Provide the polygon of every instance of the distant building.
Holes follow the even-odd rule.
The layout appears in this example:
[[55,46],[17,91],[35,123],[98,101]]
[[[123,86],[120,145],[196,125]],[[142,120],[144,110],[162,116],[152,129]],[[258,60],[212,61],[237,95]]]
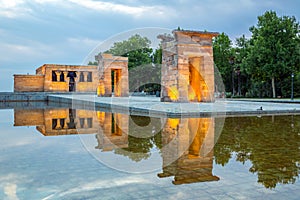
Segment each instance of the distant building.
[[[215,32],[179,30],[173,30],[173,36],[163,35],[158,36],[162,41],[162,57],[161,80],[161,91],[160,96],[162,102],[215,102],[215,81],[212,39],[219,34]],[[14,92],[96,92],[98,96],[109,97],[113,96],[118,97],[125,97],[129,96],[128,57],[114,56],[111,54],[100,54],[95,57],[99,66],[53,65],[55,64],[46,64],[40,67],[36,71],[36,75],[14,75]]]
[[97,116],[96,111],[92,111],[76,109],[62,108],[57,108],[53,109],[24,109],[26,110],[18,109],[14,109],[14,126],[35,126],[38,131],[45,136],[71,135],[72,134],[94,134],[98,132],[99,126],[98,120]]
[[101,54],[101,53],[94,57],[98,63],[99,69],[99,86],[97,92],[98,96],[104,96],[111,97],[113,93],[115,97],[124,97],[129,96],[129,92],[128,71],[128,58],[126,57],[118,56],[114,56],[111,54]]
[[97,66],[66,65],[48,64],[44,64],[36,70],[36,75],[14,75],[14,92],[96,92],[98,84]]
[[129,93],[128,88],[128,58],[119,56],[114,56],[111,54],[100,54],[96,56],[99,66],[87,65],[88,66],[80,65],[69,65],[49,64],[45,64],[36,69],[36,75],[14,75],[14,92],[92,92],[96,93],[100,96],[122,96],[128,96]]

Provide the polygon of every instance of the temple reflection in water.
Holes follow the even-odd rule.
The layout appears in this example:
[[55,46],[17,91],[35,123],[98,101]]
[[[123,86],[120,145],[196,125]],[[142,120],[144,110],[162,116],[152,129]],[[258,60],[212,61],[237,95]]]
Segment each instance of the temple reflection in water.
[[88,110],[80,110],[65,108],[59,108],[55,109],[34,109],[26,110],[14,109],[14,126],[36,126],[36,129],[41,133],[46,136],[66,135],[73,134],[89,134],[97,132],[99,127],[97,118],[95,118],[94,113]]
[[275,188],[277,184],[292,184],[296,182],[300,168],[300,151],[299,147],[300,141],[300,115],[287,116],[237,117],[226,118],[220,137],[217,130],[219,128],[219,118],[159,118],[138,116],[80,109],[58,108],[48,109],[14,109],[14,126],[35,126],[40,133],[47,136],[78,134],[96,134],[92,139],[97,145],[91,146],[97,153],[103,151],[127,157],[136,164],[145,160],[150,160],[154,148],[158,149],[159,155],[162,159],[162,171],[157,174],[159,178],[174,176],[173,184],[180,184],[211,181],[219,181],[218,177],[213,174],[213,165],[225,166],[232,158],[243,164],[250,162],[249,172],[257,175],[257,182],[268,188]]
[[[146,155],[149,153],[151,148],[150,143],[155,140],[156,146],[160,149],[163,161],[163,172],[158,174],[160,178],[171,176],[175,177],[173,183],[178,184],[189,183],[203,181],[215,181],[220,179],[212,174],[213,162],[214,130],[214,118],[200,118],[182,119],[168,118],[164,119],[136,116],[131,116],[124,114],[87,110],[58,108],[56,109],[14,110],[14,126],[36,126],[36,129],[45,136],[53,136],[75,134],[95,134],[98,144],[95,148],[105,151],[109,151],[121,149],[134,153],[142,153]],[[140,161],[140,160],[130,156],[131,160]],[[147,159],[147,156],[145,156],[140,159]],[[149,126],[150,120],[152,122]]]
[[209,181],[216,181],[220,179],[212,174],[213,164],[213,158],[214,136],[214,118],[199,118],[177,119],[168,118],[162,133],[162,141],[164,148],[162,149],[163,165],[163,172],[158,174],[159,177],[163,177],[174,176],[173,184],[179,184]]
[[97,116],[99,123],[100,128],[97,133],[96,136],[98,143],[97,149],[101,149],[104,151],[110,151],[116,148],[123,148],[128,147],[128,115],[117,113],[110,113],[97,111]]

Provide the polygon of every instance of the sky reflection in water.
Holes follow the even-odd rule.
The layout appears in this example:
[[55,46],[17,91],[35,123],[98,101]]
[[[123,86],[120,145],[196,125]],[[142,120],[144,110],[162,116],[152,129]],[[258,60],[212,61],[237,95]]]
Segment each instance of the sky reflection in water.
[[202,197],[207,199],[224,198],[252,198],[263,197],[268,198],[296,199],[300,188],[298,177],[300,166],[300,115],[270,116],[230,117],[225,119],[219,118],[192,118],[188,119],[154,118],[127,115],[119,113],[107,113],[98,111],[76,110],[67,108],[25,109],[16,108],[15,110],[1,110],[0,155],[0,199],[59,199],[63,198],[80,199],[84,198],[93,199],[106,198],[127,199],[159,198],[176,199],[196,198]]

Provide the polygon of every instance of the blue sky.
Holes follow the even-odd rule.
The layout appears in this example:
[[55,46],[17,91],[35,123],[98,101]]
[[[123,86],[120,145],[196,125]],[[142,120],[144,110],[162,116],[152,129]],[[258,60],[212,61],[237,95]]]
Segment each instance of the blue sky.
[[216,31],[228,34],[232,40],[244,34],[250,37],[249,27],[256,24],[258,16],[269,10],[274,10],[280,15],[295,16],[299,22],[300,16],[300,0],[226,0],[168,0],[164,1],[154,0],[115,0],[111,1],[101,0],[0,0],[0,81],[0,91],[13,91],[13,74],[34,73],[36,68],[45,63],[70,64],[82,64],[86,56],[97,46],[113,36],[129,30],[147,27],[158,27],[168,29],[174,29],[179,26],[184,29]]

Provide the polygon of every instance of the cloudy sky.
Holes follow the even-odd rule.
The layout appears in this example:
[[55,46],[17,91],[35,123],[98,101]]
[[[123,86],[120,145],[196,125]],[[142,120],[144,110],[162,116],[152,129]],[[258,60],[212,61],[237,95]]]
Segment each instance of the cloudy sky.
[[258,16],[269,10],[274,10],[280,15],[294,16],[300,21],[300,0],[294,0],[205,0],[167,0],[163,1],[157,0],[114,0],[110,1],[104,0],[0,0],[0,82],[0,91],[12,91],[12,74],[28,73],[33,74],[36,68],[45,63],[72,64],[82,64],[88,54],[96,47],[107,39],[126,31],[146,27],[155,27],[167,29],[174,29],[179,26],[184,29],[216,31],[228,34],[232,40],[244,34],[250,37],[249,27],[256,24]]

